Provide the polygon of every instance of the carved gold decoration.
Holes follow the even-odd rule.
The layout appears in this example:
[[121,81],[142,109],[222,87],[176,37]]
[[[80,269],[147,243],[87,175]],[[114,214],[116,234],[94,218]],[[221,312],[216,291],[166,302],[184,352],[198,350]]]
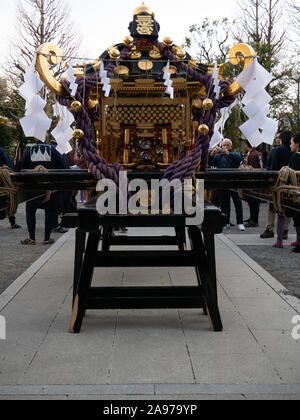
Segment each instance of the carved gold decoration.
[[133,15],[134,16],[141,14],[146,14],[150,15],[155,16],[155,13],[143,2],[141,6],[140,6],[134,10]]
[[211,99],[207,98],[203,100],[203,104],[202,105],[204,110],[209,111],[213,108],[213,101]]
[[73,137],[78,140],[79,139],[83,138],[84,136],[84,132],[80,129],[75,129],[73,132]]
[[101,61],[100,59],[97,60],[92,63],[92,64],[94,71],[98,71],[100,69]]
[[[169,73],[172,75],[176,75],[178,74],[178,70],[176,66],[174,66],[170,65],[169,68]],[[166,68],[166,67],[167,66],[163,67],[163,73],[165,72]]]
[[114,48],[110,50],[109,53],[111,59],[115,61],[117,61],[120,57],[120,51],[116,48]]
[[[249,66],[256,56],[256,54],[252,47],[246,44],[237,44],[230,50],[229,55],[230,63],[236,66],[240,64],[244,64],[243,71]],[[224,95],[231,96],[235,95],[244,89],[236,82],[233,82],[227,89]]]
[[201,124],[198,128],[198,133],[204,136],[206,136],[209,132],[209,127],[205,124]]
[[122,66],[117,66],[114,70],[115,75],[120,76],[128,76],[130,71],[129,72],[129,68],[125,66],[121,65]]
[[124,39],[124,45],[126,45],[128,47],[132,46],[134,41],[133,37],[129,36],[126,36]]
[[197,70],[200,63],[198,61],[194,60],[190,60],[188,63],[190,67],[194,69],[195,70]]
[[173,39],[170,37],[165,37],[163,41],[163,45],[167,47],[171,47],[173,44]]
[[180,60],[184,60],[186,57],[186,53],[184,49],[182,48],[178,48],[176,54],[177,59]]
[[155,60],[158,59],[162,58],[162,57],[161,53],[157,50],[156,49],[152,49],[149,53],[149,56],[150,58]]
[[142,57],[142,53],[135,48],[137,47],[134,47],[131,51],[128,56],[130,59],[137,60]]
[[196,108],[201,109],[202,107],[202,99],[201,101],[200,97],[195,97],[192,102],[192,106]]
[[78,101],[73,101],[75,102],[72,102],[71,106],[71,110],[75,112],[79,112],[82,108],[82,104]]
[[36,68],[40,78],[51,91],[60,96],[64,95],[63,94],[63,88],[60,82],[56,80],[50,71],[48,63],[51,65],[58,64],[62,61],[62,52],[55,44],[51,43],[46,43],[41,45],[37,51]]

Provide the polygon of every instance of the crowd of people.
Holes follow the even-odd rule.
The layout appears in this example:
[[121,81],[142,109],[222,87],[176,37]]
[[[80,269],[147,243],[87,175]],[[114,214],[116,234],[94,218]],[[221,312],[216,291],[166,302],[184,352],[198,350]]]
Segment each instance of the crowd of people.
[[[276,134],[274,146],[268,156],[261,153],[246,140],[244,155],[236,152],[232,150],[233,145],[230,139],[224,139],[220,147],[216,147],[210,152],[209,163],[210,168],[221,169],[235,169],[240,168],[244,165],[256,169],[265,169],[271,171],[279,171],[284,167],[289,167],[297,171],[300,171],[300,134],[292,135],[291,131],[283,131]],[[234,191],[224,191],[213,191],[211,199],[222,211],[227,217],[227,221],[226,228],[229,229],[233,226],[230,222],[231,204],[230,199],[232,198],[236,212],[237,226],[239,231],[244,231],[248,228],[258,227],[261,200],[254,198],[247,198],[250,214],[250,218],[244,222],[242,201],[238,193]],[[277,241],[273,246],[276,248],[283,248],[283,241],[288,239],[289,226],[293,218],[297,237],[296,242],[292,243],[294,253],[300,253],[300,213],[287,208],[284,215],[278,215],[277,220]],[[276,213],[273,204],[268,206],[267,225],[265,231],[259,236],[263,239],[276,237],[274,232]]]
[[[59,214],[68,212],[77,211],[77,204],[74,192],[52,192],[49,197],[42,195],[42,196],[26,202],[26,221],[28,233],[28,237],[21,241],[21,245],[36,245],[36,214],[38,209],[42,209],[45,213],[44,236],[43,245],[51,245],[56,241],[51,236],[52,232],[62,233],[66,233],[68,230],[61,227],[59,221]],[[27,148],[23,154],[21,160],[18,165],[14,165],[6,151],[0,147],[0,167],[5,166],[15,171],[30,170],[36,170],[39,166],[48,169],[69,169],[74,163],[74,157],[71,155],[62,155],[56,150],[57,144],[54,140],[48,144],[37,140],[35,144]],[[9,218],[11,229],[19,229],[22,227],[16,223],[16,216],[14,215]]]
[[[283,167],[288,166],[296,171],[300,171],[300,134],[293,135],[288,131],[283,131],[276,135],[274,146],[268,156],[262,154],[246,140],[244,153],[233,152],[233,142],[229,139],[224,139],[221,145],[210,151],[209,164],[210,168],[226,170],[240,168],[244,165],[251,168],[278,171]],[[45,213],[45,228],[43,245],[53,244],[54,240],[51,236],[52,231],[63,233],[67,231],[59,225],[59,213],[77,211],[76,192],[54,192],[45,200],[45,196],[26,202],[26,218],[28,237],[21,241],[21,245],[36,245],[36,239],[35,233],[36,227],[36,213],[38,209],[43,209]],[[49,169],[68,169],[72,167],[83,167],[84,163],[81,158],[73,153],[62,155],[56,149],[57,145],[54,140],[48,144],[38,141],[26,149],[16,168],[5,150],[0,147],[0,166],[6,166],[15,171],[33,170],[39,166]],[[218,190],[211,193],[211,201],[219,207],[226,216],[226,229],[230,229],[233,225],[231,221],[231,198],[235,207],[237,227],[239,231],[243,232],[248,228],[258,227],[261,200],[254,198],[247,198],[250,214],[249,220],[244,221],[242,200],[237,192],[232,190]],[[277,215],[277,241],[273,246],[277,248],[283,248],[283,241],[288,239],[290,222],[293,218],[297,236],[296,242],[292,243],[293,252],[300,253],[300,213],[287,208],[284,215]],[[274,231],[276,214],[273,204],[269,204],[266,230],[259,236],[263,239],[276,237]],[[16,218],[13,214],[9,219],[11,229],[19,229],[22,227],[16,223]]]

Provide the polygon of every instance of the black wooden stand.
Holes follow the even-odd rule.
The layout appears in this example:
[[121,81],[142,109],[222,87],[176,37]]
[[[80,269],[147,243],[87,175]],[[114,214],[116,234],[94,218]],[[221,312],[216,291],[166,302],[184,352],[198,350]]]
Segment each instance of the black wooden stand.
[[[121,215],[100,217],[95,208],[85,208],[80,210],[78,215],[65,216],[64,225],[71,227],[77,225],[75,255],[74,277],[73,310],[69,332],[79,334],[86,310],[91,309],[158,309],[203,308],[209,318],[211,329],[215,331],[222,331],[222,324],[218,307],[214,234],[222,232],[225,221],[218,208],[211,206],[205,208],[205,218],[201,227],[193,226],[187,227],[191,248],[188,252],[186,245],[186,220],[185,216],[167,215]],[[109,288],[105,287],[95,288],[91,287],[95,267],[195,267],[198,282],[198,286],[192,287],[119,287]],[[176,236],[127,237],[114,236],[114,226],[139,227],[174,227]],[[179,249],[175,251],[148,251],[144,250],[136,251],[112,251],[111,246],[131,246],[137,246],[174,245]]]

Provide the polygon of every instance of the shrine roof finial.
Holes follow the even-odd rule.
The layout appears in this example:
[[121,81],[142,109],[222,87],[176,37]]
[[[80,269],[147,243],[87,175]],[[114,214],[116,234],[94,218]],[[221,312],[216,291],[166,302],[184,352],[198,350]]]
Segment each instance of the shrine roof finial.
[[141,6],[140,6],[134,10],[133,15],[134,16],[141,14],[146,14],[150,15],[155,16],[155,13],[143,2]]

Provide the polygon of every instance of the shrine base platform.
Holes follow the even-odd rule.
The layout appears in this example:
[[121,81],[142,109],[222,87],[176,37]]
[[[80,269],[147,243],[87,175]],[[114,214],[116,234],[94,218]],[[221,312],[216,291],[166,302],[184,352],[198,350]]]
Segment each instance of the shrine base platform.
[[[224,328],[224,332],[216,333],[210,331],[206,316],[199,309],[179,310],[126,310],[88,311],[82,325],[81,335],[68,334],[71,313],[74,247],[74,230],[65,235],[37,261],[0,296],[0,314],[6,318],[6,340],[0,340],[0,399],[101,399],[107,400],[122,399],[135,400],[168,399],[172,400],[201,399],[300,399],[300,341],[292,339],[292,318],[300,313],[300,301],[289,295],[282,285],[239,249],[237,245],[223,235],[217,235],[216,248],[219,306]],[[162,268],[136,269],[132,268],[96,269],[93,284],[101,286],[192,286],[196,284],[196,277],[192,268]],[[138,229],[130,228],[129,234],[139,234]],[[166,229],[158,229],[158,235],[166,233]]]

